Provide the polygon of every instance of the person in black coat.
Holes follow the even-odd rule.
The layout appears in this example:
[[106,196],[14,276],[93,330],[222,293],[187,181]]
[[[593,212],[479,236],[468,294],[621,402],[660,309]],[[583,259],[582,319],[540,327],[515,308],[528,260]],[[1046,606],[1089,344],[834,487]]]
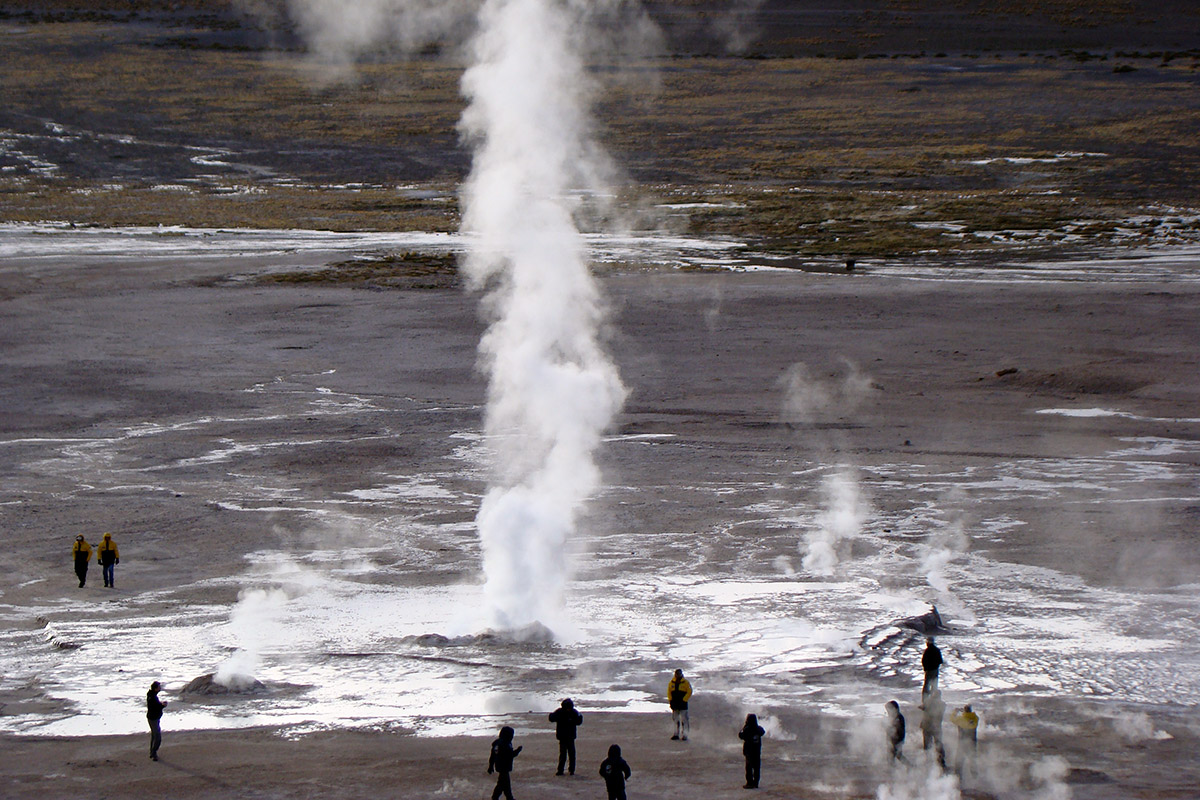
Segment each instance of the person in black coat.
[[938,687],[939,670],[944,658],[932,637],[927,640],[927,646],[922,656],[922,664],[924,675],[924,681],[922,691],[923,696],[927,695]]
[[515,733],[513,727],[505,726],[500,729],[498,738],[492,742],[488,766],[488,774],[498,773],[497,783],[492,794],[492,800],[498,800],[502,793],[508,800],[514,800],[512,792],[510,774],[513,769],[513,763],[524,747],[519,746],[514,749],[512,745]]
[[889,716],[888,735],[890,746],[891,758],[896,761],[904,761],[903,752],[903,745],[906,735],[906,724],[897,702],[893,700],[888,702],[885,707]]
[[549,721],[556,724],[556,738],[559,744],[559,754],[556,775],[564,775],[564,765],[568,766],[569,774],[574,775],[576,764],[576,755],[575,742],[577,733],[576,728],[583,723],[582,714],[576,710],[571,699],[567,698],[561,701],[561,706],[549,715]]
[[161,744],[162,737],[160,724],[164,709],[168,703],[159,700],[158,693],[161,689],[159,681],[154,681],[147,693],[147,719],[151,733],[150,746],[150,759],[158,761],[157,752]]
[[628,764],[621,756],[620,747],[616,744],[612,744],[608,751],[608,758],[602,763],[598,771],[605,781],[609,800],[626,800],[625,782],[631,775],[631,770]]
[[738,733],[739,738],[743,740],[743,753],[745,760],[746,783],[744,788],[750,789],[758,788],[760,778],[762,738],[765,734],[765,730],[758,723],[756,715],[752,713],[747,715],[744,726]]

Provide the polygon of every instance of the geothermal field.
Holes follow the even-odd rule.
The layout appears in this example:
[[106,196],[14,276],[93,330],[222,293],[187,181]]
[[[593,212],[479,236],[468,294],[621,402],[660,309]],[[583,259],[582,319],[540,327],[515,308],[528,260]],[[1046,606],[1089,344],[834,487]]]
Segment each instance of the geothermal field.
[[[765,729],[760,796],[783,798],[1102,800],[1200,797],[1200,201],[1200,18],[1187,2],[1142,9],[1106,1],[1085,13],[1068,3],[909,3],[473,2],[73,3],[0,1],[0,518],[9,556],[0,584],[0,797],[489,798],[488,747],[504,724],[524,747],[511,778],[518,798],[603,797],[598,765],[615,742],[632,768],[629,798],[744,797],[740,725],[753,712]],[[980,716],[978,752],[961,769],[958,731],[945,716],[946,771],[922,745],[920,617],[939,610],[940,690],[949,712],[969,703]],[[557,777],[552,711],[568,696],[583,713],[577,775]],[[121,552],[111,589],[93,557],[84,587],[73,572],[72,541],[111,533]],[[674,742],[665,686],[676,668],[692,681],[690,739]],[[159,680],[167,703],[159,762],[147,759],[146,690]],[[894,699],[909,722],[902,763],[890,760],[884,704]]]

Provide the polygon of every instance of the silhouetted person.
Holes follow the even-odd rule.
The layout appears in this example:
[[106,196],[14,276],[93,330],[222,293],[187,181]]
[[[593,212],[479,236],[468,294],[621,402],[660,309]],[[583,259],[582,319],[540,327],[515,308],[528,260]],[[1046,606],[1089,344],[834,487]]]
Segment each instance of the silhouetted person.
[[888,735],[890,746],[891,758],[895,761],[904,761],[903,752],[903,745],[906,735],[906,729],[905,718],[901,713],[897,702],[893,700],[888,702],[885,707],[889,716]]
[[571,775],[575,774],[576,760],[575,742],[577,726],[581,725],[583,721],[582,714],[575,709],[572,699],[568,698],[561,701],[561,706],[549,715],[549,721],[556,724],[556,738],[559,744],[559,755],[556,774],[560,776],[564,774],[564,765],[567,765]]
[[922,665],[924,673],[924,680],[922,692],[923,697],[938,688],[939,669],[943,663],[942,653],[931,636],[927,641],[927,646],[922,656]]
[[692,688],[681,669],[676,669],[673,676],[668,685],[667,694],[675,729],[675,733],[671,739],[687,741],[690,728],[688,709],[688,702],[692,694]]
[[153,681],[147,694],[147,719],[151,733],[150,744],[150,759],[158,761],[157,753],[162,741],[160,722],[167,703],[158,699],[158,692],[162,689],[159,681]]
[[83,535],[77,535],[72,549],[74,564],[74,569],[79,581],[79,587],[85,587],[86,580],[92,549],[89,543],[87,543]]
[[945,753],[942,736],[942,727],[945,708],[945,704],[942,700],[940,691],[935,689],[924,696],[921,706],[922,716],[920,725],[923,737],[923,750],[934,749],[939,767],[944,771],[946,770]]
[[616,744],[612,744],[608,751],[608,758],[603,761],[599,769],[599,773],[603,778],[605,782],[609,800],[626,800],[625,782],[631,775],[631,770],[628,764],[621,756],[620,747]]
[[746,789],[758,788],[760,778],[762,738],[765,734],[765,730],[758,723],[756,715],[752,713],[747,715],[743,728],[738,733],[739,738],[743,740],[743,754],[745,758]]
[[500,729],[499,736],[491,745],[488,767],[488,774],[498,773],[497,783],[492,794],[492,800],[497,800],[502,794],[509,800],[513,800],[510,775],[514,760],[524,748],[520,747],[513,748],[514,729],[506,725]]
[[977,743],[977,731],[979,723],[979,716],[972,711],[972,707],[968,704],[953,713],[950,721],[958,728],[957,749],[955,763],[955,771],[962,777],[967,766],[973,769]]
[[97,547],[97,559],[102,568],[102,573],[105,587],[114,588],[114,565],[119,563],[119,551],[109,532],[104,534],[101,542]]

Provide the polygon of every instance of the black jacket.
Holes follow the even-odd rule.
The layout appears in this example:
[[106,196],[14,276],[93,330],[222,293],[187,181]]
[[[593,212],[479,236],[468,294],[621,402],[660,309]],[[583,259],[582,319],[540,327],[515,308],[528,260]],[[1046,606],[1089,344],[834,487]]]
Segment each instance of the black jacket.
[[943,663],[942,655],[940,650],[936,645],[931,642],[927,647],[922,656],[922,662],[923,670],[927,673],[936,672]]
[[743,740],[743,755],[757,755],[761,753],[762,738],[765,734],[765,729],[757,725],[752,726],[746,725],[738,734],[739,738]]
[[152,690],[147,693],[147,718],[151,720],[161,719],[163,715],[164,704],[159,699],[155,691]]
[[563,741],[571,741],[576,739],[576,728],[583,723],[582,714],[572,707],[560,707],[549,715],[549,721],[556,724],[556,739]]
[[631,776],[631,770],[627,762],[619,756],[609,756],[600,766],[599,773],[605,781],[607,787],[611,789],[624,789],[625,779]]
[[518,750],[514,750],[511,740],[498,738],[492,743],[489,761],[489,767],[501,773],[512,772],[514,759],[518,754]]

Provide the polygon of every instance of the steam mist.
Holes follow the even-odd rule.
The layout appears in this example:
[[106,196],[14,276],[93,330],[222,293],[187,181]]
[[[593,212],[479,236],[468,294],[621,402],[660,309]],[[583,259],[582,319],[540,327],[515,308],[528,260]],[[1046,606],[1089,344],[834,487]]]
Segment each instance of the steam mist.
[[576,219],[586,210],[586,200],[602,197],[607,161],[592,137],[588,100],[591,84],[582,59],[598,39],[611,38],[617,52],[646,36],[644,24],[626,28],[627,22],[645,22],[636,3],[623,0],[371,0],[350,4],[328,0],[291,0],[291,14],[319,60],[333,73],[363,54],[388,45],[411,49],[439,38],[461,41],[462,31],[472,31],[465,50],[470,65],[461,82],[468,105],[460,122],[460,133],[474,151],[472,171],[461,192],[464,234],[469,249],[462,267],[473,288],[485,290],[484,309],[490,324],[479,351],[490,381],[485,426],[495,458],[490,484],[476,519],[482,541],[487,625],[510,631],[537,623],[553,628],[560,621],[567,578],[566,547],[582,505],[599,485],[594,455],[600,436],[624,401],[625,390],[599,339],[602,306]]
[[479,31],[471,47],[474,64],[463,77],[463,90],[470,103],[460,126],[476,150],[472,173],[463,189],[464,229],[472,241],[464,269],[475,285],[491,287],[485,305],[493,320],[480,346],[490,377],[486,430],[494,443],[497,466],[477,518],[484,551],[485,597],[494,626],[512,630],[536,622],[553,627],[560,613],[567,574],[565,545],[583,503],[599,484],[593,456],[602,432],[622,404],[625,392],[616,370],[599,343],[601,300],[589,270],[585,244],[574,222],[575,193],[595,187],[596,150],[588,136],[588,114],[580,92],[588,83],[579,55],[583,24],[571,5],[545,0],[492,0],[481,7]]

